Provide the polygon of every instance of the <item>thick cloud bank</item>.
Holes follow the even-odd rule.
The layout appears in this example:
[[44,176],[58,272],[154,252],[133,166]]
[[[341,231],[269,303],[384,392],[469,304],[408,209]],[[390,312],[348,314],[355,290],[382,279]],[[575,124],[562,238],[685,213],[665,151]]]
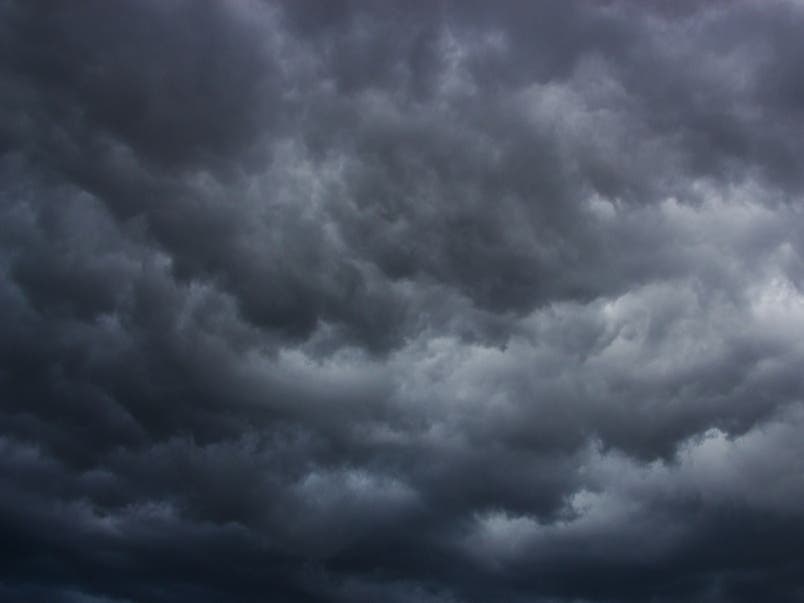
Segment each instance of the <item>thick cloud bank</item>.
[[804,78],[804,6],[799,2],[577,2],[152,0],[0,1],[0,600],[37,603],[388,602],[458,603],[804,602]]

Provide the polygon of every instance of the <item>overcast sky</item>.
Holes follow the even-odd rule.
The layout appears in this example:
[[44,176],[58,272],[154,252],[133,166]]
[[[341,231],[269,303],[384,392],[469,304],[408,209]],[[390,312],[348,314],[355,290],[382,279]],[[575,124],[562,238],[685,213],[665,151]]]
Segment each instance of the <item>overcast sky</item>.
[[804,6],[799,0],[700,2],[408,0],[397,2],[210,0],[0,0],[0,600],[18,603],[622,603],[792,603],[804,601]]

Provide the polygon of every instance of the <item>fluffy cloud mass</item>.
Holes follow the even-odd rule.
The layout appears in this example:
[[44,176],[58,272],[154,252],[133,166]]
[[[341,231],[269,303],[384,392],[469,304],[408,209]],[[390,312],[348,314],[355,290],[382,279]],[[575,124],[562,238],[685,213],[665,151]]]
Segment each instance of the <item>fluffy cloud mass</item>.
[[799,2],[582,2],[149,0],[46,3],[0,0],[0,585],[0,601],[68,603],[289,602],[559,603],[804,602],[804,167],[803,5]]

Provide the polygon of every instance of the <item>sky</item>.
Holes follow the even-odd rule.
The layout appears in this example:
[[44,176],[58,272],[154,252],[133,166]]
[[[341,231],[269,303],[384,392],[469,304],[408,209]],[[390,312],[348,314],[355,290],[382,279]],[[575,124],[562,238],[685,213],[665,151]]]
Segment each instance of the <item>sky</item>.
[[804,601],[804,99],[804,4],[795,0],[672,1],[290,0],[81,0],[73,2],[0,1],[0,601],[27,603],[319,603],[794,603]]

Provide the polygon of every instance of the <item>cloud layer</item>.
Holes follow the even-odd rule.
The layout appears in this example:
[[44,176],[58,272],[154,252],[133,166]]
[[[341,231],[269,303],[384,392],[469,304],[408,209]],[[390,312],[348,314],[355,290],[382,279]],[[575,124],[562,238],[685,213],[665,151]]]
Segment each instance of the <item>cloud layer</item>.
[[804,10],[799,2],[412,2],[398,3],[151,0],[52,4],[0,1],[0,547],[0,600],[62,603],[323,601],[492,603],[804,601],[804,292],[804,169],[804,89],[799,78]]

